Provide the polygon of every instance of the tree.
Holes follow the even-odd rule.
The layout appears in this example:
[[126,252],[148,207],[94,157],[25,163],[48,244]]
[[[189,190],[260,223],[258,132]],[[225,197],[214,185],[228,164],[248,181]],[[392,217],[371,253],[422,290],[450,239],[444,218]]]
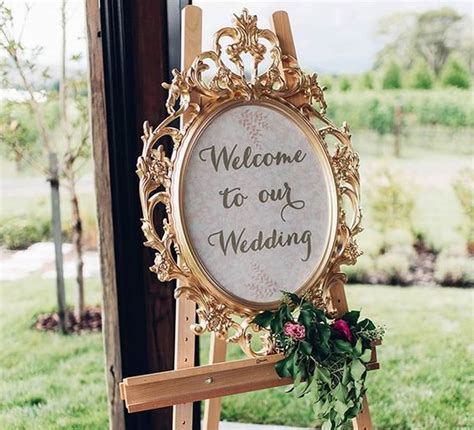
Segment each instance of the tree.
[[459,45],[459,39],[456,33],[458,23],[462,20],[462,16],[452,9],[444,6],[443,8],[422,13],[418,15],[417,24],[414,36],[414,43],[416,48],[425,59],[436,75],[438,75],[451,52]]
[[[76,188],[76,178],[79,160],[83,159],[88,153],[88,140],[87,83],[82,76],[68,77],[66,71],[66,37],[67,31],[66,0],[61,1],[61,57],[59,87],[59,94],[52,88],[41,88],[45,102],[40,102],[33,79],[39,74],[48,80],[49,74],[47,69],[38,70],[37,61],[41,48],[27,49],[22,42],[22,30],[16,35],[12,12],[2,1],[0,5],[0,48],[6,55],[7,59],[2,68],[4,82],[11,87],[14,80],[19,76],[19,85],[29,94],[25,104],[34,120],[38,137],[34,155],[35,167],[50,180],[52,189],[58,188],[60,178],[64,179],[69,193],[72,212],[72,233],[77,262],[77,296],[75,310],[76,319],[80,320],[83,314],[84,302],[82,244],[82,222]],[[32,158],[31,145],[17,146],[23,159]],[[58,298],[64,287],[64,283],[58,266]],[[61,260],[59,238],[56,242],[57,258]],[[27,8],[22,28],[25,28],[29,8]],[[55,107],[52,118],[48,109]],[[64,313],[63,305],[60,305],[59,314]],[[53,217],[57,223],[61,221],[59,216]],[[63,319],[61,324],[63,330],[65,325]],[[71,60],[77,59],[74,55]]]
[[387,134],[391,134],[394,136],[393,145],[393,153],[395,157],[399,157],[401,153],[401,137],[403,126],[403,110],[400,104],[396,102],[395,106],[392,106],[387,103],[382,103],[377,99],[374,98],[369,105],[367,113],[368,125],[370,129],[375,131],[382,138]]
[[366,89],[370,90],[374,88],[373,78],[371,73],[370,72],[366,72],[361,76],[360,85],[362,89]]
[[448,61],[443,68],[441,75],[441,83],[446,87],[452,86],[460,88],[466,89],[470,88],[470,82],[471,80],[468,68],[462,61],[454,56],[452,56]]
[[[37,152],[36,141],[38,137],[36,128],[28,121],[29,117],[28,108],[24,103],[14,103],[10,101],[6,101],[0,107],[0,147],[5,156],[11,159],[15,162],[17,171],[21,170],[24,164],[35,164],[33,153]],[[26,160],[24,154],[27,153],[31,154],[30,159]]]
[[339,86],[340,90],[343,92],[349,91],[351,89],[352,85],[351,81],[347,76],[343,76],[341,79]]
[[413,66],[410,72],[409,83],[411,88],[420,89],[431,89],[433,85],[433,77],[432,73],[424,59],[420,58]]
[[421,56],[426,62],[431,71],[437,76],[450,55],[455,52],[462,56],[465,62],[472,67],[474,54],[472,35],[472,19],[468,16],[463,16],[451,8],[445,7],[440,9],[417,13],[407,13],[390,15],[381,19],[379,23],[378,36],[385,40],[385,46],[377,53],[376,68],[385,65],[393,58],[398,58],[403,68],[411,68]]
[[384,73],[382,81],[382,89],[398,89],[402,87],[401,70],[399,66],[396,62],[392,60],[388,65]]

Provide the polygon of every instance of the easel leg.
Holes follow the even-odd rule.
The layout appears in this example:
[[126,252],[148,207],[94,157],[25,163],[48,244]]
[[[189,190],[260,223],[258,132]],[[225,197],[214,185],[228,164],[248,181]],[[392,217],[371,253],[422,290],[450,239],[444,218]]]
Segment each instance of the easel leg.
[[[196,314],[196,303],[181,297],[176,302],[177,310],[176,314],[175,369],[180,369],[194,367],[195,351],[195,336],[189,327],[195,322]],[[194,59],[201,51],[202,27],[202,13],[201,9],[195,6],[186,6],[182,11],[182,28],[181,65],[183,70],[189,67]],[[193,403],[188,403],[174,406],[173,411],[173,430],[192,430],[193,422]],[[182,118],[181,127],[182,128],[186,118]]]
[[[219,426],[221,406],[221,398],[215,398],[213,399],[209,399],[205,401],[204,420],[204,430],[218,430]],[[213,331],[211,338],[209,364],[213,364],[226,361],[227,343],[223,340],[219,339]]]
[[[353,419],[353,428],[356,430],[372,430],[373,427],[368,403],[367,396],[364,396],[363,400],[362,409],[358,416]],[[348,305],[344,287],[345,286],[341,283],[336,285],[331,288],[331,296],[332,302],[334,306],[337,310],[339,314],[345,314],[348,310]]]
[[[194,367],[195,349],[195,334],[191,331],[190,326],[195,321],[196,303],[181,297],[176,301],[176,329],[175,352],[175,369],[180,369]],[[192,430],[193,410],[193,403],[180,404],[173,407],[173,430]]]

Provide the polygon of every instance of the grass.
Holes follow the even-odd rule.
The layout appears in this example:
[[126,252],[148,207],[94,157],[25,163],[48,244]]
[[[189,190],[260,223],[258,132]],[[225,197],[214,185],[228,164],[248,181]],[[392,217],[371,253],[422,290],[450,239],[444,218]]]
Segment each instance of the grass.
[[[94,334],[63,336],[53,333],[36,332],[30,328],[35,314],[52,310],[55,300],[55,288],[54,281],[38,280],[30,278],[26,280],[2,283],[0,287],[0,327],[2,348],[0,350],[0,421],[2,429],[105,429],[108,425],[107,421],[105,377],[103,367],[103,354],[102,335],[98,333]],[[89,303],[100,303],[100,290],[98,281],[89,281],[87,285],[87,298]],[[67,283],[67,294],[73,296],[72,284]]]
[[[351,308],[361,308],[364,314],[387,326],[387,333],[384,343],[379,349],[379,358],[381,370],[369,373],[368,390],[373,420],[379,429],[474,429],[474,418],[471,401],[473,397],[472,376],[474,372],[472,327],[473,321],[472,308],[473,290],[413,287],[405,288],[378,286],[350,286],[348,292]],[[223,401],[223,418],[232,421],[285,424],[295,426],[311,426],[315,424],[308,399],[296,399],[281,388],[227,397]],[[233,357],[240,355],[234,350]]]
[[[379,286],[350,286],[348,292],[351,308],[361,308],[364,314],[387,326],[388,332],[383,346],[379,348],[380,371],[371,372],[368,379],[370,403],[374,421],[379,429],[443,429],[474,428],[474,417],[470,402],[473,397],[472,376],[474,372],[472,334],[472,290],[418,287],[402,288]],[[0,420],[3,429],[103,429],[107,427],[106,395],[103,362],[102,338],[100,334],[75,335],[63,337],[57,334],[36,332],[30,328],[33,316],[52,309],[55,302],[53,281],[30,279],[0,284],[0,328],[2,339],[0,354],[1,373],[0,408]],[[227,397],[223,402],[223,419],[231,421],[284,424],[296,426],[312,426],[314,421],[308,399],[297,399],[281,388]],[[100,297],[98,281],[90,281],[87,286],[88,303],[99,303]],[[202,357],[204,363],[207,358],[208,336],[202,339]],[[233,346],[229,354],[232,359],[241,357],[241,353]],[[72,294],[70,282],[67,293]]]

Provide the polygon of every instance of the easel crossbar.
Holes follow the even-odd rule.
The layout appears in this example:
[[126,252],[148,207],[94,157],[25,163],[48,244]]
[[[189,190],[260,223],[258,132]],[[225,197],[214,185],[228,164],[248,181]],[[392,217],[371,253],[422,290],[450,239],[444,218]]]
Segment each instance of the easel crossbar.
[[[125,402],[129,412],[137,412],[174,405],[194,402],[199,400],[215,398],[236,394],[287,385],[292,382],[291,378],[280,378],[275,371],[274,367],[275,363],[283,358],[283,354],[274,354],[266,357],[238,360],[195,367],[126,378],[120,385],[121,397]],[[378,369],[379,365],[376,361],[376,345],[372,345],[372,360],[367,366],[368,370]]]
[[125,400],[128,412],[136,412],[206,399],[213,398],[291,384],[291,378],[279,378],[274,369],[274,364],[283,358],[280,354],[261,358],[239,360],[185,369],[127,378],[120,385],[121,398]]

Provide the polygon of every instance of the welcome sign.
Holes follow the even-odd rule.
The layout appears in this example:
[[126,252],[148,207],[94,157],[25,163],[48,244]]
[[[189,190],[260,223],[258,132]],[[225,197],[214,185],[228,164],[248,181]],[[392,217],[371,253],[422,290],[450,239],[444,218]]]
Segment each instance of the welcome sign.
[[194,136],[187,149],[188,155],[182,178],[183,203],[180,208],[183,238],[196,260],[195,268],[203,273],[213,285],[220,288],[239,301],[261,304],[278,301],[282,291],[296,291],[312,279],[328,256],[328,244],[334,241],[336,215],[335,184],[330,175],[331,167],[320,142],[307,124],[294,121],[289,110],[272,103],[234,103],[229,107],[225,107],[212,116]]
[[[340,269],[341,264],[354,264],[359,254],[354,237],[360,230],[358,157],[353,151],[347,126],[336,127],[325,116],[326,103],[316,75],[305,74],[291,55],[282,56],[278,38],[271,30],[257,28],[257,18],[244,10],[241,16],[235,16],[234,26],[221,29],[215,36],[213,49],[199,54],[187,69],[173,71],[173,81],[163,86],[169,90],[167,105],[169,116],[155,128],[144,123],[143,151],[137,162],[146,245],[156,250],[155,263],[151,268],[162,282],[177,278],[176,297],[188,297],[198,305],[199,323],[188,322],[196,334],[211,330],[221,338],[240,343],[248,355],[257,355],[250,341],[249,330],[260,330],[251,322],[259,312],[278,308],[282,290],[292,292],[310,301],[330,315],[333,310],[329,290],[344,283],[345,276]],[[154,215],[158,207],[167,216],[157,225]],[[269,353],[273,347],[270,341],[257,354]],[[172,152],[164,151],[164,142],[172,142]],[[179,118],[182,124],[179,129],[171,125]]]

